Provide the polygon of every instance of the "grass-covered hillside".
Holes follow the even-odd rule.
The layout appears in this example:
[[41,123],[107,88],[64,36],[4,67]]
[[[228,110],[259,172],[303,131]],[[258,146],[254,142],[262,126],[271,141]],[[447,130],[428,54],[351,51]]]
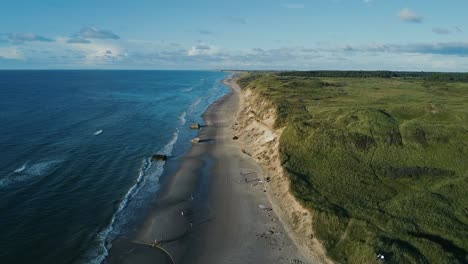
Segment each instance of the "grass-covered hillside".
[[242,78],[239,82],[244,89],[251,89],[268,99],[276,106],[278,114],[276,126],[285,128],[280,140],[280,148],[282,163],[291,178],[293,192],[305,206],[314,209],[314,229],[333,259],[341,263],[374,263],[377,253],[385,254],[385,263],[468,263],[468,83],[432,81],[425,78],[361,78],[315,77],[293,73],[252,73]]

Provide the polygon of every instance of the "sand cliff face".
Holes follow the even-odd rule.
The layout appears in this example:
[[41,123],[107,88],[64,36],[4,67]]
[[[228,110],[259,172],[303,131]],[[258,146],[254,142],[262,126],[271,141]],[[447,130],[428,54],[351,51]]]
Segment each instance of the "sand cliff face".
[[286,175],[280,163],[279,150],[279,139],[283,129],[273,129],[276,117],[276,111],[272,103],[250,90],[241,90],[241,97],[240,110],[237,116],[236,122],[233,127],[235,135],[239,137],[239,142],[243,151],[264,168],[265,178],[270,177],[269,188],[267,193],[275,211],[293,240],[304,255],[315,263],[333,263],[326,256],[325,250],[318,240],[315,238],[312,226],[313,217],[310,211],[302,206],[295,198],[290,191],[290,180]]

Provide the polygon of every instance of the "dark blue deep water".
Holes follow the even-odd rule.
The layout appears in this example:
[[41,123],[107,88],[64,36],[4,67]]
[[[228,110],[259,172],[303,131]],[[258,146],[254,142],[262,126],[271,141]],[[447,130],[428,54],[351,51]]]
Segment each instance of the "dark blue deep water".
[[201,116],[208,106],[229,91],[221,82],[227,73],[194,71],[0,71],[0,263],[100,263],[107,253],[113,239],[125,230],[159,188],[159,179],[164,170],[163,163],[151,163],[150,158],[155,152],[176,156],[182,155],[189,147],[189,139],[197,134],[187,127],[193,122],[202,122]]

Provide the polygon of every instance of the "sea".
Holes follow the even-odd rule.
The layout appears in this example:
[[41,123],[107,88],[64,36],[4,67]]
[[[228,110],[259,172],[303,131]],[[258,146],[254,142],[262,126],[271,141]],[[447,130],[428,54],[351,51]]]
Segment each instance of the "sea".
[[203,123],[202,115],[210,105],[230,90],[221,82],[229,74],[217,71],[166,71],[38,70],[10,71],[0,71],[0,263],[48,263],[103,263],[114,239],[130,230],[160,189],[161,177],[165,170],[165,162],[151,162],[151,156],[156,153],[168,155],[170,159],[180,158],[190,147],[190,139],[197,136],[197,131],[189,129],[190,123]]

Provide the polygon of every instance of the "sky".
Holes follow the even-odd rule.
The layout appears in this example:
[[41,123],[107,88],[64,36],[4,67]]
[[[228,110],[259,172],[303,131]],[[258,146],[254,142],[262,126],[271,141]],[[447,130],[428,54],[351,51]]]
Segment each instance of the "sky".
[[280,70],[400,70],[423,71],[468,71],[468,0],[248,0],[225,1],[221,0],[112,0],[2,0],[0,4],[0,69],[150,69],[203,70],[207,69]]

